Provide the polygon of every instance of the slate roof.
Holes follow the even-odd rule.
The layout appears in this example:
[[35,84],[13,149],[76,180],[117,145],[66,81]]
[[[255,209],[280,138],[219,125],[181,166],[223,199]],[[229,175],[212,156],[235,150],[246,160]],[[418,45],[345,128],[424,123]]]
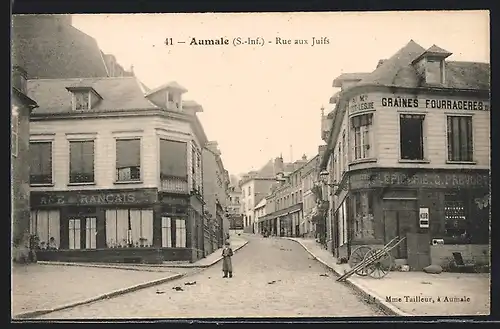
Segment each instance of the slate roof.
[[153,94],[157,92],[165,89],[168,88],[180,90],[181,92],[185,92],[189,91],[187,89],[176,82],[174,81],[167,83],[151,90],[150,90],[146,96],[152,95]]
[[371,73],[344,73],[339,76],[333,81],[333,87],[341,87],[341,82],[344,81],[359,81],[363,79],[368,75]]
[[[422,87],[420,78],[411,63],[423,54],[427,52],[440,52],[448,55],[448,52],[434,45],[427,50],[412,40],[402,48],[362,80],[355,85],[371,85],[392,86],[412,88]],[[478,89],[489,89],[490,83],[490,65],[486,63],[446,61],[445,70],[445,88]]]
[[49,79],[85,77],[108,77],[108,72],[102,54],[95,39],[70,25],[70,21],[66,22],[57,18],[58,15],[15,15],[13,19],[12,33],[13,65],[19,65],[25,69],[29,79]]
[[107,111],[153,109],[159,108],[145,98],[140,86],[140,81],[135,77],[114,77],[112,78],[96,78],[74,79],[37,79],[28,81],[28,96],[38,102],[39,108],[33,111],[34,114],[63,113],[72,111],[72,94],[65,88],[77,85],[91,86],[103,99],[93,107],[90,111]]

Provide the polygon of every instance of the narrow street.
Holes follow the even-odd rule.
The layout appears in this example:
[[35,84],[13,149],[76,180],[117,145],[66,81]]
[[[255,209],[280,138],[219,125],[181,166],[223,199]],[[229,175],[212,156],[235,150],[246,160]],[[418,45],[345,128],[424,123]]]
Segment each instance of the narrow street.
[[[335,276],[316,261],[297,243],[285,239],[248,236],[249,244],[236,253],[233,258],[234,278],[223,280],[220,263],[199,273],[171,282],[99,302],[45,315],[42,319],[127,318],[150,318],[159,317],[163,318],[238,317],[334,317],[357,316],[380,316],[385,315],[374,305],[368,304],[346,286],[335,281]],[[196,281],[195,285],[187,285],[183,283]],[[176,291],[172,287],[181,287],[183,291]]]

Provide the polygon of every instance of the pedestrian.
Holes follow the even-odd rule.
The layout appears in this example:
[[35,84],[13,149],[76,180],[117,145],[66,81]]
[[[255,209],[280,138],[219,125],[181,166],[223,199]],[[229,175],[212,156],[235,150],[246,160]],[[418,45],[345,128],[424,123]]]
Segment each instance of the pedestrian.
[[223,278],[227,278],[229,274],[229,278],[232,278],[232,266],[231,257],[233,256],[233,252],[230,246],[230,242],[226,242],[225,247],[224,247],[222,252],[223,262],[223,269],[222,267],[223,273],[224,273]]

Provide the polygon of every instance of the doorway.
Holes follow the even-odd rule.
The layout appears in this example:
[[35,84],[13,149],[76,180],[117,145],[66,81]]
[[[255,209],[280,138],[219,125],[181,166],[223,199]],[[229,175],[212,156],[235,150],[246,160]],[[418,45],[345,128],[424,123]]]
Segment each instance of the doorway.
[[69,240],[69,249],[96,249],[97,227],[97,217],[93,216],[74,216],[69,218],[68,232]]
[[[384,229],[384,244],[388,243],[397,236],[401,238],[406,237],[408,233],[413,233],[417,232],[417,223],[418,217],[417,200],[398,200],[393,199],[389,200],[384,200],[383,207]],[[390,252],[395,259],[407,259],[408,255],[407,248],[407,241],[405,240]]]

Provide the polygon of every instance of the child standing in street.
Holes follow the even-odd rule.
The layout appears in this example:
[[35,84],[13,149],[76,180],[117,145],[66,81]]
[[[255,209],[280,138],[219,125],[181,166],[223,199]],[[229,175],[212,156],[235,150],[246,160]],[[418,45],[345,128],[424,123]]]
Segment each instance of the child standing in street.
[[227,278],[229,274],[229,278],[232,278],[232,266],[231,257],[233,256],[233,252],[230,246],[230,245],[229,241],[227,241],[224,248],[223,249],[222,253],[223,261],[223,269],[222,269],[224,274],[223,278]]

